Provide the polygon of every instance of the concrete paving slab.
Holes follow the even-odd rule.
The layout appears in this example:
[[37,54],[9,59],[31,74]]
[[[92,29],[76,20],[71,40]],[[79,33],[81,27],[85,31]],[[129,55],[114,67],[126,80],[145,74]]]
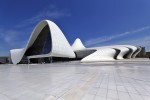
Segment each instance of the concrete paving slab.
[[115,62],[117,61],[111,62],[103,62],[89,63],[71,62],[58,63],[46,64],[34,64],[28,65],[24,64],[20,65],[14,65],[8,64],[10,65],[2,64],[0,66],[0,100],[148,100],[150,97],[150,60],[146,59],[133,59],[135,60],[130,60]]

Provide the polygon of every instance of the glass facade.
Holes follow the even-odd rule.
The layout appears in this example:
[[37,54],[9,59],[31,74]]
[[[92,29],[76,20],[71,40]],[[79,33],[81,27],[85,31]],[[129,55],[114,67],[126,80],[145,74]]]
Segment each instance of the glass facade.
[[26,51],[25,55],[28,56],[37,55],[46,54],[50,53],[52,46],[52,45],[51,41],[52,43],[51,39],[50,30],[48,25],[46,25],[42,30],[35,41],[34,42],[32,46]]

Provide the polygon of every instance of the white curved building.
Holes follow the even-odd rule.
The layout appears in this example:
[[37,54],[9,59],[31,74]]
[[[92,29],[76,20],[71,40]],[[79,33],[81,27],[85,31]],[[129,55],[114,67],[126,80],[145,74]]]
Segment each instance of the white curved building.
[[[79,38],[76,39],[72,46],[70,46],[70,45],[63,33],[60,29],[54,22],[47,20],[43,20],[36,26],[31,35],[25,47],[20,49],[14,49],[10,50],[10,54],[11,60],[13,64],[17,64],[21,62],[24,58],[31,59],[46,58],[50,58],[51,60],[51,57],[58,59],[61,58],[66,58],[71,60],[75,60],[77,59],[82,61],[80,62],[84,62],[103,61],[111,61],[115,60],[124,59],[129,58],[127,59],[135,58],[138,53],[140,52],[141,48],[139,47],[134,46],[130,45],[118,45],[106,46],[89,48],[85,48],[85,47]],[[59,59],[62,60],[64,59]]]
[[51,57],[60,57],[75,58],[75,54],[72,49],[69,43],[63,33],[56,24],[51,21],[47,20],[43,20],[45,21],[42,21],[37,25],[33,31],[27,44],[25,48],[21,49],[16,49],[10,50],[10,52],[12,63],[16,64],[20,62],[22,60],[23,56],[27,56],[29,58],[34,58]]

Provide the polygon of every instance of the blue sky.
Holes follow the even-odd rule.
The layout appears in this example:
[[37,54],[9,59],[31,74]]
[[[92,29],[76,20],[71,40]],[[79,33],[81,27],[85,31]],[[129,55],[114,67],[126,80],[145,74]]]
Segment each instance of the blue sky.
[[76,38],[80,38],[86,47],[98,46],[118,44],[128,44],[145,46],[147,51],[150,51],[150,0],[23,0],[1,0],[0,3],[0,54],[1,56],[9,54],[9,50],[16,48],[21,48],[25,46],[33,29],[38,22],[42,20],[47,19],[54,21],[60,28],[64,33],[71,45]]

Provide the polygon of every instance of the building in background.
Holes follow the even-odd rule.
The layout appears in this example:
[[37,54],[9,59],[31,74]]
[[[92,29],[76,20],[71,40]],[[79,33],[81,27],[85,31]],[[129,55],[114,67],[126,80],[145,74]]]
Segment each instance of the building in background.
[[0,56],[0,64],[5,64],[9,63],[9,57],[7,56]]
[[150,52],[146,52],[146,57],[150,58]]
[[141,50],[138,54],[137,57],[140,58],[146,58],[147,56],[146,52],[145,47],[140,46]]

